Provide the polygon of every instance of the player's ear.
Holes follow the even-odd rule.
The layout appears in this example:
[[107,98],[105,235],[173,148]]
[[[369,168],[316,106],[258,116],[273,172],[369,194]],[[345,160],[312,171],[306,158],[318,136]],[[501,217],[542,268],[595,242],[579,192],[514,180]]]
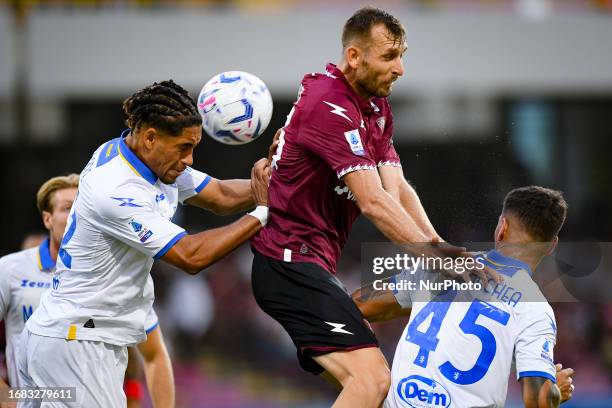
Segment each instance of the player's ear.
[[42,217],[43,223],[46,229],[50,230],[52,226],[51,220],[52,216],[52,213],[47,211],[42,211]]
[[159,134],[156,129],[152,127],[147,127],[141,134],[141,136],[143,140],[144,145],[150,150],[152,149],[157,137],[159,137]]
[[360,63],[362,51],[359,48],[353,45],[351,45],[346,48],[345,53],[345,57],[348,64],[351,68],[352,69],[357,69]]
[[508,227],[509,226],[507,218],[502,215],[500,215],[498,222],[498,224],[495,231],[495,242],[499,242],[503,241],[507,233]]
[[553,240],[551,242],[550,247],[546,255],[551,255],[554,251],[558,243],[558,236],[555,236]]

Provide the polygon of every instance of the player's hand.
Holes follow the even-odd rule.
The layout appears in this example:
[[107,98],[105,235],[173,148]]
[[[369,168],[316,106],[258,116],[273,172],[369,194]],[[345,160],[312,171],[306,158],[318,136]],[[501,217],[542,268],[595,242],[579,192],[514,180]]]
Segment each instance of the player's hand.
[[279,128],[276,132],[273,138],[272,144],[270,145],[268,153],[268,161],[271,166],[272,160],[272,158],[275,153],[279,143],[279,140],[282,128]]
[[[466,282],[471,282],[471,274],[475,274],[485,285],[491,279],[497,283],[501,283],[504,279],[495,270],[485,265],[481,269],[478,263],[473,262],[475,268],[467,268],[464,272],[460,274],[456,271],[449,270],[445,270],[445,274],[451,277],[457,277]],[[465,247],[458,247],[441,240],[439,237],[435,237],[431,240],[431,244],[438,255],[442,257],[459,258],[476,258],[478,254],[473,252],[469,252]],[[464,261],[463,265],[468,265]]]
[[270,165],[268,159],[262,158],[255,163],[251,172],[251,190],[254,201],[257,206],[261,205],[266,206],[268,205],[268,187],[270,175]]
[[564,402],[572,398],[572,394],[574,390],[573,380],[572,375],[574,374],[574,370],[571,368],[565,368],[564,370],[562,364],[558,363],[556,365],[556,377],[557,385],[560,391],[561,395],[561,402]]

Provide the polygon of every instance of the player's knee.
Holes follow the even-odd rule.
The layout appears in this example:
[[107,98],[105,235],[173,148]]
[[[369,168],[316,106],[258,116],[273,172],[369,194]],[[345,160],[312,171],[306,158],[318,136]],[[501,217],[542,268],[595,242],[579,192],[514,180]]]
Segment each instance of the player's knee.
[[381,401],[385,398],[391,385],[391,378],[389,370],[386,366],[376,371],[374,380],[375,382],[377,395],[379,396]]
[[363,390],[367,392],[372,397],[378,401],[382,401],[387,394],[391,383],[390,374],[388,367],[385,366],[379,367],[372,368],[356,376],[355,380]]

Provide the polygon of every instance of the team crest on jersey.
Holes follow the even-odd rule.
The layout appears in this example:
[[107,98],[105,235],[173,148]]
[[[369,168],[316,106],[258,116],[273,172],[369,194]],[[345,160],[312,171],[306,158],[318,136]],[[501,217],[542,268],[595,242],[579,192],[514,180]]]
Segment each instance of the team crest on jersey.
[[376,122],[379,128],[384,132],[386,123],[386,121],[385,117],[381,117],[377,119]]
[[355,129],[344,133],[346,139],[353,153],[357,155],[361,155],[361,156],[365,155],[365,151],[362,143],[358,129]]
[[443,385],[432,379],[418,375],[413,375],[400,380],[395,391],[401,400],[405,402],[408,406],[415,408],[436,407],[445,408],[451,406],[451,397],[449,392],[445,389]]

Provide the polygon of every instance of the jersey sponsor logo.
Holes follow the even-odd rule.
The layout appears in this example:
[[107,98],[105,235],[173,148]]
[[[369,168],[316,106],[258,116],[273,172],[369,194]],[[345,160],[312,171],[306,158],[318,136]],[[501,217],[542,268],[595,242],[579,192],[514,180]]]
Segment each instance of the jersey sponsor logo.
[[134,203],[135,198],[121,197],[111,197],[111,198],[120,202],[119,206],[134,207],[142,207],[142,205],[137,205],[139,204]]
[[357,155],[361,155],[361,156],[365,155],[365,151],[362,143],[358,129],[355,129],[344,133],[346,139],[353,153]]
[[396,392],[400,399],[413,408],[448,407],[451,405],[451,396],[444,386],[432,379],[418,375],[413,375],[402,379],[397,384]]
[[22,279],[21,283],[21,287],[40,288],[50,288],[51,285],[50,282],[42,281],[31,281],[26,279]]
[[56,290],[59,288],[60,281],[58,276],[54,276],[52,281],[53,289]]
[[344,328],[346,325],[347,324],[328,322],[323,322],[333,327],[333,328],[329,330],[332,332],[347,334],[353,335],[354,334],[350,332],[344,329]]
[[323,101],[324,103],[333,108],[330,112],[342,117],[346,119],[350,122],[352,123],[352,121],[344,112],[348,111],[344,108],[329,102],[325,101]]
[[385,127],[386,123],[386,121],[385,117],[381,117],[377,119],[376,122],[379,128],[384,132]]
[[27,322],[27,321],[33,313],[33,306],[31,305],[22,305],[22,315],[24,323]]
[[356,201],[356,199],[353,194],[350,190],[348,186],[340,187],[342,186],[336,186],[334,190],[338,195],[348,194],[346,198],[353,201]]

